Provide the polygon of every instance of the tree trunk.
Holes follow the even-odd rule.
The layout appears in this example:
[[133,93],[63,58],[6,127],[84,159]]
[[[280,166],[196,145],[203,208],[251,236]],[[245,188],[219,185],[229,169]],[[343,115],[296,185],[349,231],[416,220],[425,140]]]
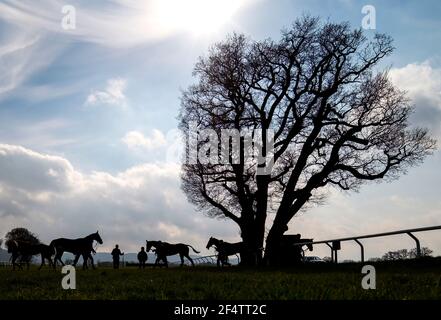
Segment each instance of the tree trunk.
[[265,263],[268,265],[279,265],[283,263],[282,259],[285,252],[281,252],[280,247],[281,242],[283,235],[288,229],[288,223],[294,216],[303,206],[307,202],[311,195],[311,194],[308,190],[302,197],[297,199],[291,207],[287,210],[281,207],[279,209],[270,231],[267,238],[266,242],[265,255]]
[[244,227],[241,228],[241,235],[243,243],[243,245],[242,249],[240,253],[240,265],[245,266],[254,266],[256,265],[255,258],[252,253],[255,246],[255,237],[254,222],[253,224],[249,223],[246,223]]
[[240,253],[240,257],[241,259],[240,264],[244,266],[256,266],[262,263],[263,259],[262,254],[262,249],[264,238],[264,234],[258,231],[262,228],[260,228],[256,221],[245,223],[245,225],[241,228],[241,235],[243,243],[243,247]]
[[256,241],[254,250],[256,250],[257,260],[257,265],[263,265],[263,252],[265,232],[266,220],[267,216],[268,200],[268,190],[270,175],[262,175],[257,177],[257,182],[258,188],[257,199],[256,214],[255,225]]
[[287,225],[281,222],[276,224],[276,220],[275,220],[266,240],[265,256],[264,260],[266,265],[277,266],[281,264],[282,254],[284,253],[279,252],[281,240],[284,233],[287,229]]

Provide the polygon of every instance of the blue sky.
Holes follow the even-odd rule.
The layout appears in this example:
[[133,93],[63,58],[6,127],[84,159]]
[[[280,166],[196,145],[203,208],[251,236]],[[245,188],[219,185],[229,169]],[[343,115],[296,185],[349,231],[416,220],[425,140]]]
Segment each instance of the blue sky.
[[[74,236],[103,229],[104,251],[117,242],[133,251],[148,237],[195,243],[200,249],[211,234],[230,240],[238,240],[238,230],[232,223],[208,219],[189,205],[179,188],[179,163],[170,154],[176,146],[176,127],[180,93],[193,81],[191,73],[198,56],[206,54],[208,47],[232,32],[244,33],[253,39],[278,38],[281,29],[303,14],[308,13],[335,21],[349,21],[355,29],[361,26],[363,5],[373,5],[376,10],[376,31],[392,35],[396,49],[393,55],[383,61],[381,68],[390,68],[391,78],[397,86],[407,90],[416,107],[414,124],[428,126],[436,137],[441,137],[441,25],[439,1],[426,1],[276,0],[212,1],[205,5],[199,0],[152,0],[143,2],[132,0],[91,1],[0,1],[0,172],[0,235],[14,226],[23,225],[35,231],[45,241],[61,235]],[[331,193],[325,206],[312,209],[292,221],[291,230],[318,239],[441,224],[441,202],[439,191],[441,155],[438,151],[423,164],[398,181],[364,187],[359,194]],[[373,240],[366,244],[368,256],[377,256],[388,250],[414,246],[409,239]],[[76,8],[76,30],[65,30],[61,27],[62,7],[68,4]],[[441,236],[436,232],[422,236],[423,243],[441,253]],[[343,258],[357,258],[357,247],[349,246],[341,253]],[[324,247],[316,252],[321,256],[329,254]]]

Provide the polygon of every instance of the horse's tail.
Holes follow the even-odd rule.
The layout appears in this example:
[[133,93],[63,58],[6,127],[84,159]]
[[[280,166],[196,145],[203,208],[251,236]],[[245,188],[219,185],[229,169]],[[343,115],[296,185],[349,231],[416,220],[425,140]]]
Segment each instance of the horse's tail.
[[196,253],[198,254],[201,252],[199,251],[198,251],[193,247],[190,245],[186,245],[189,247]]

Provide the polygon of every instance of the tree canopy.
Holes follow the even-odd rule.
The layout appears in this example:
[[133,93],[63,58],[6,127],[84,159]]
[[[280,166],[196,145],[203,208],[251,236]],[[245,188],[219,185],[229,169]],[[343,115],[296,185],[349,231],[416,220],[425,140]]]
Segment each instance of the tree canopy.
[[182,186],[189,200],[204,212],[212,216],[231,219],[239,225],[244,242],[248,244],[251,253],[262,249],[269,214],[273,215],[267,240],[266,255],[271,256],[271,247],[276,247],[292,218],[309,203],[320,200],[329,187],[346,190],[358,190],[362,184],[376,180],[396,178],[410,167],[420,163],[435,147],[435,142],[424,128],[411,127],[408,120],[413,108],[405,93],[394,86],[389,79],[387,71],[377,71],[379,61],[393,52],[392,39],[383,33],[367,37],[361,29],[352,30],[348,23],[323,22],[318,18],[307,16],[296,20],[290,28],[283,30],[280,40],[253,41],[243,35],[234,34],[211,48],[207,56],[201,57],[194,68],[196,83],[183,92],[179,126],[187,139],[187,157],[193,148],[202,148],[207,141],[206,136],[191,145],[190,135],[209,129],[220,135],[222,130],[261,130],[262,156],[267,156],[269,131],[273,134],[272,169],[266,174],[258,174],[259,162],[243,160],[244,139],[241,139],[241,161],[227,163],[220,161],[183,163]]

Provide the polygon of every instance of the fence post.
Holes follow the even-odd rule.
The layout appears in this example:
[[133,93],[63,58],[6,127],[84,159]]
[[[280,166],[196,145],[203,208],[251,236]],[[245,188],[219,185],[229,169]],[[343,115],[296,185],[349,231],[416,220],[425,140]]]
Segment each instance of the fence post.
[[357,239],[354,239],[355,242],[358,243],[361,249],[361,261],[363,264],[364,260],[364,247],[362,243]]
[[414,239],[416,243],[417,257],[421,257],[421,251],[419,239],[410,232],[406,233],[413,239]]
[[327,242],[326,241],[326,245],[331,249],[331,261],[333,264],[334,260],[334,251],[332,246]]

